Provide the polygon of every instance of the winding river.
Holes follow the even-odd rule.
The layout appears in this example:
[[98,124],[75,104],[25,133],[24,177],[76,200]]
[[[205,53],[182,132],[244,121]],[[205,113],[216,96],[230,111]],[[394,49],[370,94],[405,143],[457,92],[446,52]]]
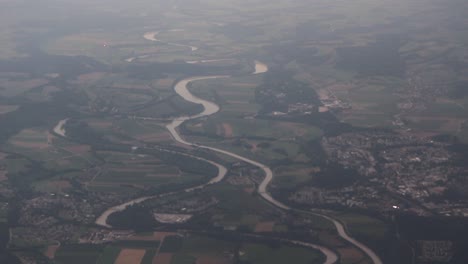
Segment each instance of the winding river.
[[[230,76],[206,76],[204,77],[194,77],[185,79],[178,82],[174,88],[176,93],[187,101],[202,105],[204,109],[201,113],[193,116],[188,116],[175,119],[171,123],[166,126],[174,139],[178,142],[185,145],[206,149],[226,155],[243,161],[259,168],[264,171],[265,177],[258,188],[258,192],[266,201],[279,208],[286,210],[295,210],[275,199],[268,193],[267,188],[273,178],[273,172],[269,167],[261,163],[231,152],[221,149],[189,142],[183,139],[177,130],[180,125],[186,121],[193,119],[211,115],[219,111],[219,106],[214,103],[195,96],[189,91],[188,86],[190,82],[201,80],[221,78],[226,78]],[[337,220],[325,215],[317,213],[311,213],[320,216],[332,222],[335,226],[340,237],[341,237],[361,250],[370,257],[374,264],[383,264],[380,259],[371,249],[348,235],[342,223]],[[316,245],[312,247],[319,250],[328,257],[326,263],[334,263],[338,260],[335,253],[324,247]],[[255,60],[255,72],[252,74],[260,74],[268,71],[267,65]]]
[[[195,96],[189,91],[188,86],[191,82],[202,80],[223,78],[227,78],[230,76],[206,76],[204,77],[194,77],[185,79],[180,81],[174,86],[175,92],[187,101],[202,105],[204,110],[198,115],[181,117],[174,120],[166,126],[174,139],[176,141],[182,144],[210,150],[216,152],[241,160],[254,166],[258,167],[264,171],[266,176],[260,185],[258,191],[263,198],[275,206],[286,210],[291,209],[273,198],[266,190],[273,177],[273,173],[269,167],[256,161],[252,160],[231,152],[221,149],[189,142],[182,138],[177,129],[182,124],[186,121],[215,114],[219,111],[220,107],[212,102]],[[326,256],[325,264],[330,264],[334,263],[339,259],[336,253],[325,247],[319,245],[297,241],[287,240],[291,243],[304,246],[318,250]],[[264,73],[268,71],[268,67],[264,64],[256,61],[255,71],[254,74]]]
[[155,31],[151,32],[148,32],[144,34],[144,38],[151,41],[156,42],[160,42],[169,45],[180,47],[184,47],[189,48],[193,53],[193,51],[197,51],[199,48],[195,46],[193,46],[177,43],[168,42],[160,40],[155,37],[161,32]]
[[[261,163],[229,151],[186,141],[178,131],[178,127],[186,121],[212,115],[218,112],[220,108],[218,105],[210,101],[197,97],[190,92],[188,87],[191,82],[210,79],[227,78],[231,76],[201,76],[199,77],[192,77],[181,80],[174,87],[175,92],[185,100],[196,104],[200,104],[204,107],[202,112],[192,116],[184,116],[175,118],[166,127],[175,141],[184,145],[205,149],[226,155],[245,162],[261,169],[264,173],[265,177],[258,187],[258,193],[268,202],[274,206],[284,210],[296,210],[288,206],[273,198],[269,193],[267,189],[273,178],[273,172],[269,167]],[[334,224],[339,236],[355,246],[368,255],[374,264],[380,264],[384,263],[380,259],[370,248],[349,236],[343,224],[337,220],[329,216],[314,212],[307,212],[322,217],[330,221]],[[108,218],[112,213],[122,211],[127,207],[131,205],[137,204],[152,198],[173,194],[175,193],[168,193],[163,195],[142,197],[108,209],[94,222],[98,225],[106,227],[112,227],[106,222]],[[305,246],[319,250],[326,256],[325,264],[331,264],[338,262],[338,257],[336,253],[325,247],[305,242],[287,240],[292,243]],[[206,187],[207,185],[216,183],[224,179],[227,169],[222,165],[206,159],[195,157],[211,164],[218,168],[218,175],[207,183],[200,186],[190,188],[183,191],[191,191]],[[261,74],[268,72],[268,66],[260,61],[255,61],[255,71],[251,74]],[[156,38],[157,32],[150,32],[145,34],[145,38],[152,41],[160,41]],[[187,46],[179,44],[177,46]]]

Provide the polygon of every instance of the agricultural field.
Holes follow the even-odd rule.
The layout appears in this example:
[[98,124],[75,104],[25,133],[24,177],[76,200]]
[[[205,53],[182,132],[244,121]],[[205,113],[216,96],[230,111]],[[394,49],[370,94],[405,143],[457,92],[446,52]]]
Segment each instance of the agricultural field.
[[[88,32],[74,33],[63,35],[49,41],[43,45],[43,49],[52,54],[69,55],[86,55],[95,58],[105,63],[120,64],[125,64],[137,62],[160,62],[189,61],[204,58],[208,55],[213,56],[221,55],[225,50],[220,49],[216,50],[216,46],[221,46],[229,42],[224,36],[210,31],[213,27],[202,23],[198,25],[182,25],[178,29],[174,22],[172,27],[162,26],[148,27],[145,29],[138,28],[122,29],[116,32],[109,32],[96,30]],[[157,34],[157,41],[148,39],[145,35],[149,32],[153,32]],[[200,46],[205,47],[204,51],[197,51]],[[211,50],[207,55],[206,51],[209,46]],[[196,48],[191,51],[191,46]]]
[[18,106],[16,105],[0,105],[0,116],[1,114],[5,114],[11,112],[12,112],[18,109]]
[[[161,251],[167,253],[173,253],[172,258],[170,263],[178,264],[187,263],[192,263],[189,261],[193,261],[197,263],[216,263],[225,264],[232,263],[231,260],[235,247],[234,243],[200,236],[190,236],[190,235],[178,242],[169,240],[170,237],[166,238],[161,248]],[[168,243],[165,241],[171,241],[171,245],[164,249],[164,243]]]
[[140,241],[136,240],[130,240],[128,241],[119,241],[106,245],[78,244],[73,245],[49,246],[45,252],[45,255],[57,263],[86,263],[109,264],[117,263],[124,264],[136,263],[147,264],[151,264],[155,254],[160,246],[160,240],[144,240]]
[[255,92],[256,88],[261,82],[261,78],[254,76],[249,76],[245,77],[236,77],[225,79],[204,80],[195,82],[191,85],[190,90],[193,93],[198,96],[215,102],[221,107],[221,111],[220,115],[224,117],[242,117],[254,115],[257,113],[259,107],[255,100]]
[[304,124],[271,120],[234,118],[226,118],[221,116],[217,116],[204,121],[194,121],[187,125],[188,129],[196,133],[222,137],[227,139],[232,138],[254,138],[269,140],[276,140],[280,141],[297,139],[312,140],[321,136],[322,133],[320,129],[315,127]]
[[[320,203],[323,210],[357,206],[364,211],[381,202],[379,192],[396,186],[400,189],[413,187],[416,183],[437,191],[440,196],[414,199],[428,207],[451,197],[442,197],[446,190],[456,189],[457,203],[467,197],[462,177],[466,171],[464,152],[452,153],[452,149],[462,149],[468,143],[466,6],[460,0],[442,4],[437,1],[3,1],[0,13],[0,221],[11,230],[12,238],[0,237],[0,263],[4,244],[21,253],[41,250],[54,263],[227,264],[241,262],[253,264],[322,262],[322,257],[315,251],[279,243],[263,243],[250,237],[276,239],[281,237],[326,245],[340,254],[342,263],[365,263],[366,255],[340,238],[330,220],[306,212],[315,208],[304,205],[301,210],[282,210],[273,206],[257,190],[267,171],[196,145],[210,146],[238,154],[271,167],[274,177],[267,189],[275,199],[292,207],[288,198],[302,186],[312,187],[304,191],[305,200],[315,195],[330,203]],[[330,213],[344,224],[350,235],[382,253],[387,241],[391,220],[387,212],[377,208],[382,220],[349,211]],[[188,121],[178,128],[183,139],[195,144],[177,144],[165,126],[177,117],[198,114],[203,109],[185,100],[172,89],[177,81],[190,76],[227,75],[230,77],[191,82],[190,89],[196,96],[218,103],[220,112],[204,118]],[[120,222],[147,216],[152,224],[141,229],[201,231],[198,233],[141,233],[128,240],[115,232]],[[408,156],[411,164],[392,170],[398,161],[390,163],[396,156],[380,152],[386,146],[422,146]],[[185,189],[205,183],[217,173],[204,159],[223,164],[229,170],[221,182],[197,189]],[[431,137],[440,134],[457,135],[461,148],[452,147]],[[337,190],[326,190],[318,182],[319,176],[336,176]],[[158,221],[154,216],[184,214],[190,218],[182,223]],[[113,214],[108,223],[97,220],[122,204],[132,205]],[[268,65],[269,72],[253,74],[257,60]],[[234,241],[217,238],[227,234],[238,237]],[[348,178],[358,179],[345,188],[341,186]],[[141,202],[142,198],[163,193],[167,194]],[[124,227],[140,231],[138,224]],[[420,157],[428,149],[427,161]]]
[[[149,264],[153,263],[166,264],[200,263],[205,264],[231,264],[238,248],[234,242],[189,233],[182,235],[177,233],[163,232],[155,232],[148,234],[134,235],[130,240],[118,241],[105,245],[73,244],[57,246],[53,244],[44,250],[44,255],[58,263],[87,263],[110,264],[114,263],[125,264]],[[279,245],[274,248],[255,243],[246,242],[241,245],[238,254],[242,260],[247,260],[254,264],[271,263],[285,263],[280,261],[293,257],[304,263],[309,263],[320,260],[322,256],[314,251],[302,248],[283,245]]]
[[60,194],[65,194],[73,190],[72,181],[73,179],[77,179],[81,176],[80,173],[72,172],[70,173],[62,174],[59,176],[51,177],[45,180],[41,180],[34,183],[33,186],[35,191],[51,194],[49,193]]
[[468,141],[468,122],[464,121],[460,126],[460,129],[458,135],[457,135],[460,139],[462,142],[467,143]]
[[101,166],[101,171],[88,183],[88,187],[94,190],[98,190],[104,192],[109,192],[118,193],[121,191],[132,191],[145,190],[152,187],[157,187],[161,188],[165,185],[178,184],[183,184],[191,182],[197,182],[203,179],[205,176],[184,172],[177,167],[169,165],[151,156],[145,155],[130,154],[117,152],[105,152],[101,151],[96,154],[104,160],[105,165]]
[[111,133],[112,131],[113,125],[113,121],[112,119],[102,118],[90,118],[88,119],[83,119],[83,123],[84,122],[93,130],[101,134],[107,133]]
[[61,89],[53,85],[44,85],[30,90],[24,94],[25,97],[34,102],[48,102],[52,101],[54,96],[61,91]]
[[[207,197],[212,200],[216,201],[215,205],[209,207],[196,214],[193,220],[195,222],[200,221],[207,225],[221,227],[226,230],[247,230],[252,232],[258,228],[258,232],[262,232],[262,225],[265,232],[274,232],[267,227],[271,224],[265,224],[272,221],[272,215],[279,215],[273,209],[269,208],[267,204],[251,193],[246,191],[242,185],[233,186],[232,183],[222,182],[215,188],[207,187],[207,192],[203,194],[203,197]],[[276,223],[270,223],[274,226]]]
[[274,172],[275,173],[275,177],[273,182],[274,186],[280,186],[285,189],[296,188],[313,180],[314,178],[314,174],[321,170],[316,167],[307,166],[301,165],[296,165],[294,166],[281,166],[276,168]]
[[359,83],[352,87],[347,87],[343,85],[333,85],[329,87],[329,90],[333,92],[338,98],[342,98],[350,103],[350,109],[344,111],[341,115],[344,121],[356,126],[371,127],[393,127],[394,115],[397,114],[397,105],[400,99],[386,84],[377,82],[374,86],[367,86]]
[[[275,160],[288,159],[299,162],[307,161],[308,159],[301,151],[301,144],[303,142],[317,138],[322,132],[314,127],[309,126],[309,130],[301,128],[296,129],[295,124],[289,127],[288,125],[274,123],[270,126],[265,127],[258,125],[259,130],[249,129],[247,123],[252,121],[242,120],[234,120],[231,125],[227,126],[225,121],[218,127],[217,131],[220,135],[207,134],[199,133],[190,131],[188,138],[195,142],[231,151],[263,162],[270,163]],[[229,133],[232,126],[232,130],[236,130],[238,134],[234,137],[222,137],[227,129]],[[273,134],[282,135],[283,138],[275,139]],[[234,129],[239,122],[244,128]],[[251,123],[261,123],[262,120],[256,120]],[[294,137],[295,133],[302,136]],[[221,136],[222,141],[218,140]],[[214,127],[211,131],[215,131]]]
[[37,89],[49,83],[49,80],[42,78],[35,78],[31,79],[29,76],[19,73],[11,73],[5,74],[0,75],[0,96],[11,98],[17,96],[22,95],[34,89]]
[[10,139],[10,143],[16,147],[27,149],[36,149],[38,150],[48,148],[50,140],[51,135],[49,135],[48,131],[44,129],[24,129],[16,135]]
[[243,245],[240,250],[240,259],[247,261],[257,264],[274,264],[287,263],[293,261],[300,264],[301,263],[305,264],[308,263],[314,263],[322,261],[322,256],[311,250],[303,248],[298,248],[285,246],[281,246],[278,248],[273,248],[260,244],[247,243]]
[[96,245],[74,244],[76,245],[62,245],[57,249],[53,249],[55,252],[50,256],[54,256],[54,260],[58,263],[64,263],[62,264],[68,263],[72,264],[85,263],[96,263],[104,246]]
[[204,144],[219,148],[228,150],[241,155],[269,164],[273,164],[277,161],[287,159],[299,161],[306,161],[307,159],[300,151],[299,143],[285,141],[287,142],[278,141],[265,144],[265,141],[245,140],[227,140],[223,142],[223,144],[204,141],[194,138],[196,142],[200,142]]
[[460,135],[460,139],[465,140],[467,138],[463,136],[465,132],[465,125],[468,120],[468,115],[465,110],[468,105],[466,102],[452,99],[443,99],[441,98],[430,104],[428,104],[426,109],[419,113],[408,114],[407,118],[408,126],[416,132],[432,134],[441,134],[439,133],[447,134]]
[[66,141],[53,135],[45,128],[32,128],[22,130],[17,134],[9,139],[5,147],[5,150],[10,150],[23,155],[32,159],[39,160],[43,163],[44,167],[57,170],[64,169],[80,169],[88,165],[92,157],[90,153],[91,148],[87,145],[82,145]]
[[[50,40],[43,47],[48,53],[64,55],[85,55],[91,57],[98,58],[107,63],[123,63],[127,55],[132,53],[133,50],[129,49],[117,49],[112,46],[124,46],[131,47],[145,43],[143,37],[136,32],[127,32],[123,31],[119,32],[113,32],[97,31],[95,32],[89,32],[65,35],[55,39]],[[147,52],[154,52],[158,49],[148,49]]]
[[114,131],[127,135],[139,141],[151,143],[160,142],[168,142],[172,140],[171,136],[164,125],[156,121],[150,120],[127,119],[123,120],[115,120],[113,123]]
[[[218,202],[215,207],[209,209],[198,217],[194,217],[194,221],[200,220],[208,222],[207,224],[221,227],[225,230],[237,230],[241,232],[250,232],[260,234],[283,234],[288,231],[293,231],[294,227],[285,215],[271,207],[253,192],[247,186],[242,184],[245,178],[238,176],[230,175],[231,178],[236,177],[236,179],[228,179],[226,183],[221,183],[215,188],[207,188],[207,193],[204,195],[210,195],[215,196]],[[309,219],[308,225],[314,230],[320,230],[327,232],[334,229],[332,223],[320,217],[309,215],[303,217]]]
[[3,47],[0,51],[0,58],[2,59],[6,59],[18,56],[19,54],[16,49],[16,46],[13,40],[14,38],[14,34],[11,29],[6,28],[8,27],[2,27],[1,30],[2,34],[0,34],[0,43],[4,43]]
[[6,181],[8,179],[7,176],[8,171],[6,169],[5,163],[5,159],[8,155],[5,153],[0,152],[0,165],[1,163],[0,170],[0,182]]
[[373,217],[367,216],[362,214],[352,213],[336,213],[335,215],[343,222],[345,223],[351,234],[359,237],[366,238],[370,239],[370,238],[378,240],[384,238],[388,230],[386,224],[382,221]]
[[260,107],[255,100],[255,94],[257,87],[261,81],[258,76],[248,76],[222,79],[205,80],[193,83],[190,88],[193,93],[200,97],[216,102],[221,108],[220,112],[206,120],[196,120],[188,122],[185,126],[183,133],[194,142],[205,144],[232,151],[267,163],[273,160],[278,160],[287,158],[303,162],[307,159],[299,152],[301,142],[317,139],[322,135],[322,131],[317,127],[300,123],[272,120],[267,120],[255,118]]

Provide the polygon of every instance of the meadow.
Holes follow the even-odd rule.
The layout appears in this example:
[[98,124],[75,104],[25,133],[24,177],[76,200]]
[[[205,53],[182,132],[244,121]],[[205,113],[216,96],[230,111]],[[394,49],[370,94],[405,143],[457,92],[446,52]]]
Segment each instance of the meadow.
[[298,264],[317,263],[322,261],[323,257],[315,252],[308,249],[283,246],[276,248],[269,247],[265,245],[249,243],[242,246],[241,251],[241,259],[247,261],[257,264],[274,264],[287,263],[291,261]]
[[137,234],[129,240],[116,241],[105,245],[85,244],[69,244],[58,246],[53,246],[53,254],[49,255],[55,263],[93,263],[102,264],[123,263],[148,264],[152,263],[165,264],[205,263],[229,264],[238,249],[241,260],[247,260],[254,264],[273,263],[282,263],[286,260],[293,259],[299,263],[310,263],[316,261],[321,261],[323,257],[318,253],[308,249],[280,244],[274,248],[253,242],[245,242],[239,247],[235,242],[201,235],[188,233],[184,234],[156,232],[152,234]]

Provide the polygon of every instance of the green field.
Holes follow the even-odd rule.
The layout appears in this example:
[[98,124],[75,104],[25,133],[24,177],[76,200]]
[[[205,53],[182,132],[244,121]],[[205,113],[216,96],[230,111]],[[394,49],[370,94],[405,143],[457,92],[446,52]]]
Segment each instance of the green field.
[[178,246],[176,251],[172,251],[174,254],[172,258],[171,264],[179,264],[192,263],[198,259],[203,258],[210,259],[216,263],[229,263],[229,259],[226,255],[233,254],[235,247],[233,243],[221,240],[214,239],[195,235],[189,235],[183,239],[183,241],[180,246]]
[[200,97],[216,102],[221,108],[222,115],[228,117],[237,117],[245,115],[251,115],[256,114],[259,108],[258,104],[255,101],[255,88],[261,83],[261,79],[256,76],[249,76],[245,77],[236,77],[225,79],[204,80],[195,82],[191,85],[190,90],[191,92]]
[[349,232],[354,236],[365,238],[371,240],[380,240],[384,238],[387,231],[388,231],[388,227],[386,223],[378,219],[364,215],[360,214],[346,213],[336,213],[336,217],[344,223],[348,229]]
[[103,249],[103,246],[95,245],[76,244],[74,245],[62,245],[56,253],[54,260],[58,263],[62,264],[95,263],[97,262],[101,253]]
[[64,245],[60,246],[56,253],[54,260],[57,263],[61,263],[65,264],[70,263],[86,263],[109,264],[114,263],[123,249],[138,249],[147,250],[142,260],[142,264],[152,263],[152,260],[159,246],[159,241],[136,241],[119,241],[106,245],[79,244],[71,245]]
[[156,254],[156,249],[147,249],[145,254],[140,264],[151,264],[153,263],[153,259]]
[[47,179],[38,181],[33,183],[33,189],[40,192],[49,193],[65,193],[73,188],[72,179],[77,179],[83,175],[79,172],[71,172],[67,173],[58,175],[60,176],[55,176]]
[[[236,243],[198,235],[189,234],[183,237],[177,236],[172,236],[166,237],[159,250],[159,254],[172,253],[172,259],[171,263],[192,263],[198,259],[210,259],[219,263],[230,263],[230,259],[236,250]],[[124,249],[142,249],[146,251],[141,263],[144,264],[151,263],[156,253],[159,246],[159,242],[147,241],[117,241],[106,246],[102,245],[80,244],[64,245],[60,246],[56,253],[54,260],[57,263],[87,263],[110,264],[115,262],[120,252]],[[284,261],[292,258],[299,263],[314,263],[322,260],[322,256],[316,251],[304,248],[281,245],[274,248],[260,244],[245,242],[240,248],[240,259],[249,261],[254,264],[271,263],[285,263]]]
[[[377,1],[373,0],[336,1],[199,0],[195,1],[104,0],[60,1],[5,1],[0,13],[0,150],[9,154],[0,158],[0,222],[9,219],[13,236],[8,248],[21,255],[51,244],[61,244],[53,263],[115,263],[121,252],[138,255],[144,264],[153,263],[157,252],[169,254],[174,264],[247,262],[253,264],[318,263],[324,260],[316,251],[279,243],[262,243],[255,239],[263,236],[267,239],[305,237],[339,251],[349,249],[338,236],[332,223],[309,212],[274,208],[255,191],[265,175],[261,169],[197,146],[207,145],[238,154],[271,167],[275,175],[268,190],[285,204],[301,187],[313,185],[316,175],[331,175],[334,162],[341,163],[337,171],[373,175],[373,168],[397,168],[396,164],[380,164],[395,157],[381,152],[389,140],[375,127],[402,134],[402,141],[427,147],[435,134],[452,134],[468,144],[468,94],[466,90],[467,54],[466,3],[416,0]],[[152,220],[152,213],[185,211],[193,217],[182,225],[157,223],[158,230],[188,229],[179,236],[169,236],[163,241],[99,241],[102,245],[78,245],[92,232],[115,232],[111,229],[96,231],[92,216],[128,199],[173,191],[184,193],[164,196],[131,208]],[[227,78],[194,81],[189,88],[195,95],[217,103],[221,110],[211,116],[188,121],[178,128],[184,139],[197,144],[188,146],[175,142],[165,127],[174,117],[200,113],[202,106],[186,101],[175,93],[173,85],[183,78],[213,74],[231,75]],[[389,224],[376,218],[348,212],[337,212],[332,215],[342,221],[351,235],[371,247],[385,244]],[[215,167],[190,154],[222,163],[230,170],[222,182],[188,192],[182,190],[205,183],[216,174]],[[442,171],[462,171],[461,165],[440,159],[432,155],[437,164],[431,177]],[[51,133],[55,124],[68,117],[66,138]],[[252,75],[256,59],[269,65],[269,73]],[[219,235],[237,236],[235,242],[202,236],[203,232]],[[357,157],[365,165],[347,168],[348,157]],[[457,156],[447,144],[433,140],[452,157]],[[458,177],[448,175],[447,187],[456,186]],[[380,189],[362,177],[363,187]],[[413,161],[409,168],[417,173],[420,168]],[[143,34],[157,31],[157,40]],[[443,188],[428,188],[431,193]],[[140,249],[136,253],[124,249]]]
[[[268,138],[280,140],[295,138],[302,138],[311,140],[320,136],[322,132],[319,128],[305,124],[268,120],[254,119],[231,118],[220,115],[211,118],[204,122],[203,122],[200,129],[199,121],[193,121],[189,127],[189,129],[194,129],[194,131],[206,133],[211,135],[215,134],[220,136],[229,137],[251,137]],[[226,126],[229,126],[229,132],[226,132]]]
[[99,257],[96,263],[99,264],[107,264],[114,263],[114,262],[117,258],[121,250],[121,248],[114,246],[107,246],[102,252]]
[[241,251],[241,259],[250,262],[254,264],[280,264],[293,262],[299,264],[320,263],[324,258],[317,252],[310,249],[302,248],[298,248],[285,246],[281,246],[278,248],[272,248],[265,245],[249,243],[242,246]]
[[181,184],[187,184],[199,182],[206,178],[204,176],[195,174],[185,173],[180,174],[178,170],[173,167],[159,167],[161,168],[156,168],[152,171],[142,172],[137,169],[133,171],[130,169],[125,169],[125,171],[118,171],[116,170],[110,171],[96,177],[89,187],[96,190],[113,192],[116,193],[127,190],[130,188],[140,189],[141,190],[152,187],[156,187],[161,188],[166,185]]
[[170,165],[154,156],[138,154],[130,152],[129,153],[106,151],[99,151],[96,153],[103,163],[100,172],[96,174],[88,185],[89,188],[96,191],[117,193],[122,192],[131,192],[133,193],[151,188],[156,188],[163,191],[165,187],[170,186],[173,188],[178,185],[189,186],[198,184],[207,180],[209,175],[197,172],[187,170],[179,165]]
[[267,213],[272,209],[266,203],[257,196],[254,196],[241,190],[237,187],[225,183],[221,183],[215,188],[210,188],[208,192],[219,198],[220,200],[218,207],[223,216],[222,221],[226,224],[235,224],[239,225],[248,218],[252,219],[252,215]]
[[143,142],[170,142],[171,140],[170,136],[167,130],[163,124],[155,121],[135,120],[127,119],[122,120],[117,120],[113,122],[114,129],[124,134]]
[[169,236],[164,239],[163,243],[160,248],[160,252],[165,253],[173,253],[178,251],[181,250],[182,246],[182,245],[184,242],[184,238],[176,235],[177,236]]
[[8,142],[4,145],[4,149],[21,154],[32,159],[42,162],[45,168],[53,170],[66,170],[81,169],[89,165],[93,158],[89,150],[89,146],[81,145],[55,137],[51,136],[48,132],[47,128],[42,128],[38,128],[26,129],[21,131],[17,134],[10,138]]
[[379,80],[375,85],[371,85],[359,87],[350,90],[336,91],[336,95],[341,98],[350,103],[352,108],[352,114],[347,114],[343,116],[345,121],[357,126],[372,127],[392,127],[393,115],[397,114],[397,103],[399,102],[400,98],[396,96],[391,88],[393,84],[389,84],[388,81],[383,81]]
[[312,168],[301,165],[297,165],[295,166],[289,166],[279,167],[274,171],[275,175],[273,183],[278,186],[281,186],[281,188],[296,188],[303,184],[311,181],[314,177],[314,173],[316,173]]

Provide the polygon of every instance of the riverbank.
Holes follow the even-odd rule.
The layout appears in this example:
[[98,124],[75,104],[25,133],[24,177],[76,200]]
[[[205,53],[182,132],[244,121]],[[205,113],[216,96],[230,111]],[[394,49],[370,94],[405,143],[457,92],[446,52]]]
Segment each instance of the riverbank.
[[143,37],[147,40],[155,42],[160,42],[165,44],[174,46],[183,47],[189,48],[192,52],[197,51],[199,48],[195,46],[187,45],[178,43],[168,42],[162,41],[156,38],[157,36],[160,32],[158,31],[151,31],[153,32],[149,32],[145,33]]

